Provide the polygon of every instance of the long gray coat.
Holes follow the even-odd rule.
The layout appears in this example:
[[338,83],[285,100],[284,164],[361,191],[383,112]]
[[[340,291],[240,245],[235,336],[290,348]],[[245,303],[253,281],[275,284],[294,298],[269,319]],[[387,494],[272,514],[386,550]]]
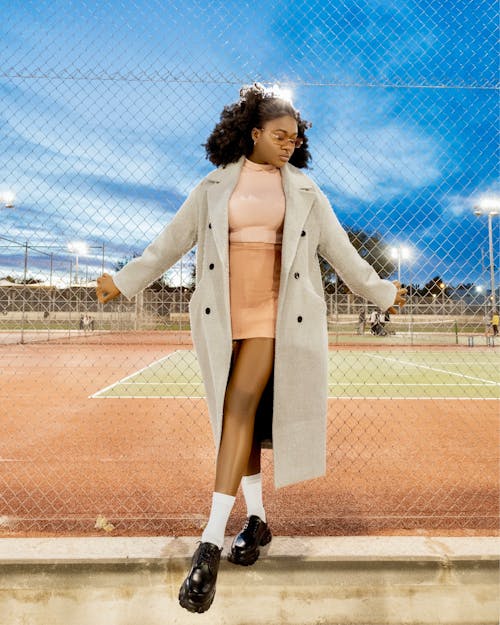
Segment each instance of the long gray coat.
[[[327,365],[328,351],[326,309],[318,260],[318,253],[328,261],[352,291],[367,298],[384,310],[394,303],[396,288],[391,282],[381,280],[371,266],[359,256],[337,219],[326,197],[312,180],[297,168],[287,163],[281,170],[286,203],[282,248],[282,266],[276,327],[273,414],[273,444],[276,488],[324,475],[326,463]],[[131,298],[162,274],[197,243],[197,284],[190,303],[191,328],[193,340],[203,377],[212,428],[217,450],[221,439],[224,400],[232,352],[229,288],[228,232],[228,201],[237,182],[243,162],[242,157],[239,162],[214,170],[196,186],[172,220],[140,257],[133,260],[114,276],[115,284],[126,297]]]

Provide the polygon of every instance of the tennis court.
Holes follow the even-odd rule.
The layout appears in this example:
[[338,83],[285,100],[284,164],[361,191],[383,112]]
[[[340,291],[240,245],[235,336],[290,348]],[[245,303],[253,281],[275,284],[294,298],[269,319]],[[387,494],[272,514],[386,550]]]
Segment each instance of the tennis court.
[[[497,399],[500,395],[500,358],[494,350],[482,350],[480,358],[474,350],[457,352],[434,350],[403,351],[399,350],[350,350],[344,349],[340,352],[331,351],[329,355],[329,397],[333,399],[390,399]],[[175,351],[93,394],[92,398],[200,398],[204,396],[203,384],[195,353],[185,349]]]
[[[214,448],[198,364],[187,334],[139,333],[89,335],[51,342],[3,345],[0,350],[3,366],[0,394],[6,416],[0,454],[0,480],[2,487],[0,535],[95,535],[104,531],[94,524],[103,515],[120,535],[197,535],[208,516],[215,466]],[[272,450],[263,451],[264,490],[267,507],[276,535],[440,534],[490,535],[498,526],[498,437],[499,357],[497,348],[461,346],[404,348],[372,341],[370,345],[337,346],[330,351],[329,391],[327,433],[327,472],[323,478],[274,490]],[[227,533],[236,533],[244,513],[240,494]]]

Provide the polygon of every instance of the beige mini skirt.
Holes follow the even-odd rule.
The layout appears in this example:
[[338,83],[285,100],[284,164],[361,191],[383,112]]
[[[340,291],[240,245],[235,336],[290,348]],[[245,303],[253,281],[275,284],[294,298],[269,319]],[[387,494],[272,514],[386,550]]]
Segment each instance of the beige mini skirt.
[[248,338],[263,337],[274,338],[277,312],[281,265],[281,244],[250,242],[230,242],[229,249],[230,273],[230,297],[232,332],[233,340]]

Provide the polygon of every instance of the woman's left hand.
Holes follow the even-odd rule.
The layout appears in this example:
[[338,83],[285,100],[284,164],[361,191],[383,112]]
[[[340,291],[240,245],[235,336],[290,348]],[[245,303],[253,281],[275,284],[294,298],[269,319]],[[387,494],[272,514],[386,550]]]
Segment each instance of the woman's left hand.
[[401,288],[401,283],[397,280],[393,282],[397,288],[396,296],[394,301],[394,305],[389,308],[388,311],[391,314],[397,314],[398,308],[402,308],[406,302],[407,288]]

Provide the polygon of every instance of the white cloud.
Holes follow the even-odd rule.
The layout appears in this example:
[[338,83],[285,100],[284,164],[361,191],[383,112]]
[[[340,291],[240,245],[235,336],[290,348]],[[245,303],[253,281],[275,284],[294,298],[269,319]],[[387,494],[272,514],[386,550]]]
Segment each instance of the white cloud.
[[321,121],[321,133],[327,140],[314,147],[315,164],[320,171],[318,182],[332,188],[341,195],[366,202],[387,201],[414,189],[423,188],[441,177],[440,164],[441,147],[438,140],[410,121],[392,116],[393,101],[386,96],[377,97],[378,91],[370,92],[364,91],[350,92],[350,97],[337,98],[329,115]]

